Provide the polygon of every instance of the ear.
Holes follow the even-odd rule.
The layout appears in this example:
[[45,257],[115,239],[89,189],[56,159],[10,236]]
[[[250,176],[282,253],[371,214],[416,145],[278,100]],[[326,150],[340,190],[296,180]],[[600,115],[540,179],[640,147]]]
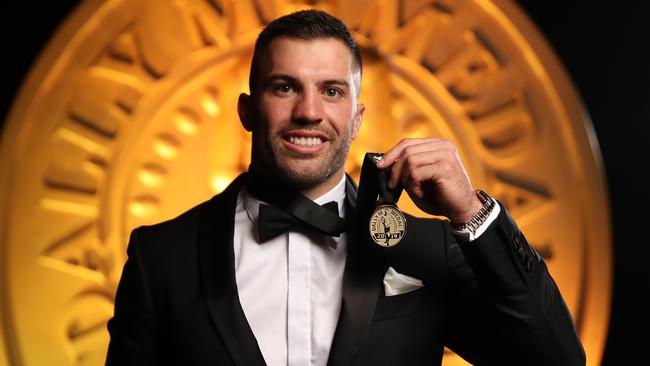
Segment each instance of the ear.
[[245,93],[240,93],[238,100],[237,109],[240,121],[242,125],[247,131],[251,132],[253,127],[253,123],[251,113],[251,96]]
[[365,105],[363,104],[358,104],[357,106],[357,110],[354,119],[352,129],[352,139],[355,139],[358,135],[363,121],[363,117],[365,110]]

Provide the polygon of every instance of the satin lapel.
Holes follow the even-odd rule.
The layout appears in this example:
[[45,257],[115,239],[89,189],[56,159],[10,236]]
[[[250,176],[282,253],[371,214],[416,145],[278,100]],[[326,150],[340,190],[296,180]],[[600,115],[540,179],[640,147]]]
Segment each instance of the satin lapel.
[[235,208],[238,194],[244,183],[246,175],[242,174],[221,194],[211,200],[202,214],[199,225],[199,262],[201,277],[201,286],[208,310],[213,321],[231,358],[236,365],[266,365],[253,333],[247,321],[239,300],[235,277],[233,239]]
[[349,206],[353,214],[353,224],[347,234],[348,238],[348,251],[343,283],[343,292],[341,310],[328,361],[328,365],[333,366],[351,365],[364,340],[374,313],[376,303],[380,295],[381,281],[386,269],[380,252],[376,251],[374,247],[380,248],[369,243],[361,228],[363,219],[358,221],[357,217],[365,217],[356,207],[357,198],[355,185],[348,176],[346,191]]

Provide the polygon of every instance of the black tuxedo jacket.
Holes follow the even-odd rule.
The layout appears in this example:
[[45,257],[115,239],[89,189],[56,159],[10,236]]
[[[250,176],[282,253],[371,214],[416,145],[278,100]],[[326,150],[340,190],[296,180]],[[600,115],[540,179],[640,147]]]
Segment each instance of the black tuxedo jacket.
[[[341,311],[328,361],[328,365],[440,365],[444,345],[474,364],[497,365],[584,365],[585,357],[570,314],[544,263],[531,247],[503,208],[500,216],[481,237],[470,243],[461,243],[450,233],[447,221],[408,217],[407,234],[400,244],[391,248],[382,248],[368,241],[367,226],[357,223],[348,234],[348,257],[345,270]],[[133,230],[127,250],[128,257],[116,295],[115,314],[107,325],[111,336],[107,359],[107,365],[138,365],[161,364],[192,365],[265,365],[264,360],[239,301],[235,277],[233,243],[234,212],[238,193],[246,177],[244,173],[221,194],[170,221]],[[399,272],[424,280],[424,288],[396,296],[384,297],[382,279],[389,265]],[[348,179],[347,193],[348,203],[358,217],[368,217],[369,207],[356,207],[356,186]]]

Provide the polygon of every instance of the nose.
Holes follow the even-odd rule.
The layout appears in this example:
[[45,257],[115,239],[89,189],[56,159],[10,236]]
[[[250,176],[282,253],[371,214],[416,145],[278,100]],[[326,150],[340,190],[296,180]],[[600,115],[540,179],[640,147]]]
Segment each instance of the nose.
[[296,104],[294,106],[293,115],[294,121],[303,124],[313,124],[322,122],[323,118],[323,106],[322,101],[318,92],[305,90],[296,100]]

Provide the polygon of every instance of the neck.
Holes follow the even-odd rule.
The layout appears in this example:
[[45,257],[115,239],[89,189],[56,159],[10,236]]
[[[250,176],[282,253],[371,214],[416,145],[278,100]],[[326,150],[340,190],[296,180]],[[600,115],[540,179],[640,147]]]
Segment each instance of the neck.
[[259,181],[254,184],[260,188],[263,186],[267,186],[267,188],[276,187],[271,191],[277,191],[278,189],[282,191],[290,191],[297,192],[308,198],[312,201],[333,189],[340,181],[345,173],[343,167],[320,183],[309,187],[304,187],[298,188],[287,183],[286,182],[278,181],[277,176],[273,175],[255,168],[251,165],[249,168],[249,173]]
[[345,171],[340,170],[329,177],[323,182],[315,186],[305,189],[298,191],[302,194],[312,200],[316,199],[334,188],[339,182]]

